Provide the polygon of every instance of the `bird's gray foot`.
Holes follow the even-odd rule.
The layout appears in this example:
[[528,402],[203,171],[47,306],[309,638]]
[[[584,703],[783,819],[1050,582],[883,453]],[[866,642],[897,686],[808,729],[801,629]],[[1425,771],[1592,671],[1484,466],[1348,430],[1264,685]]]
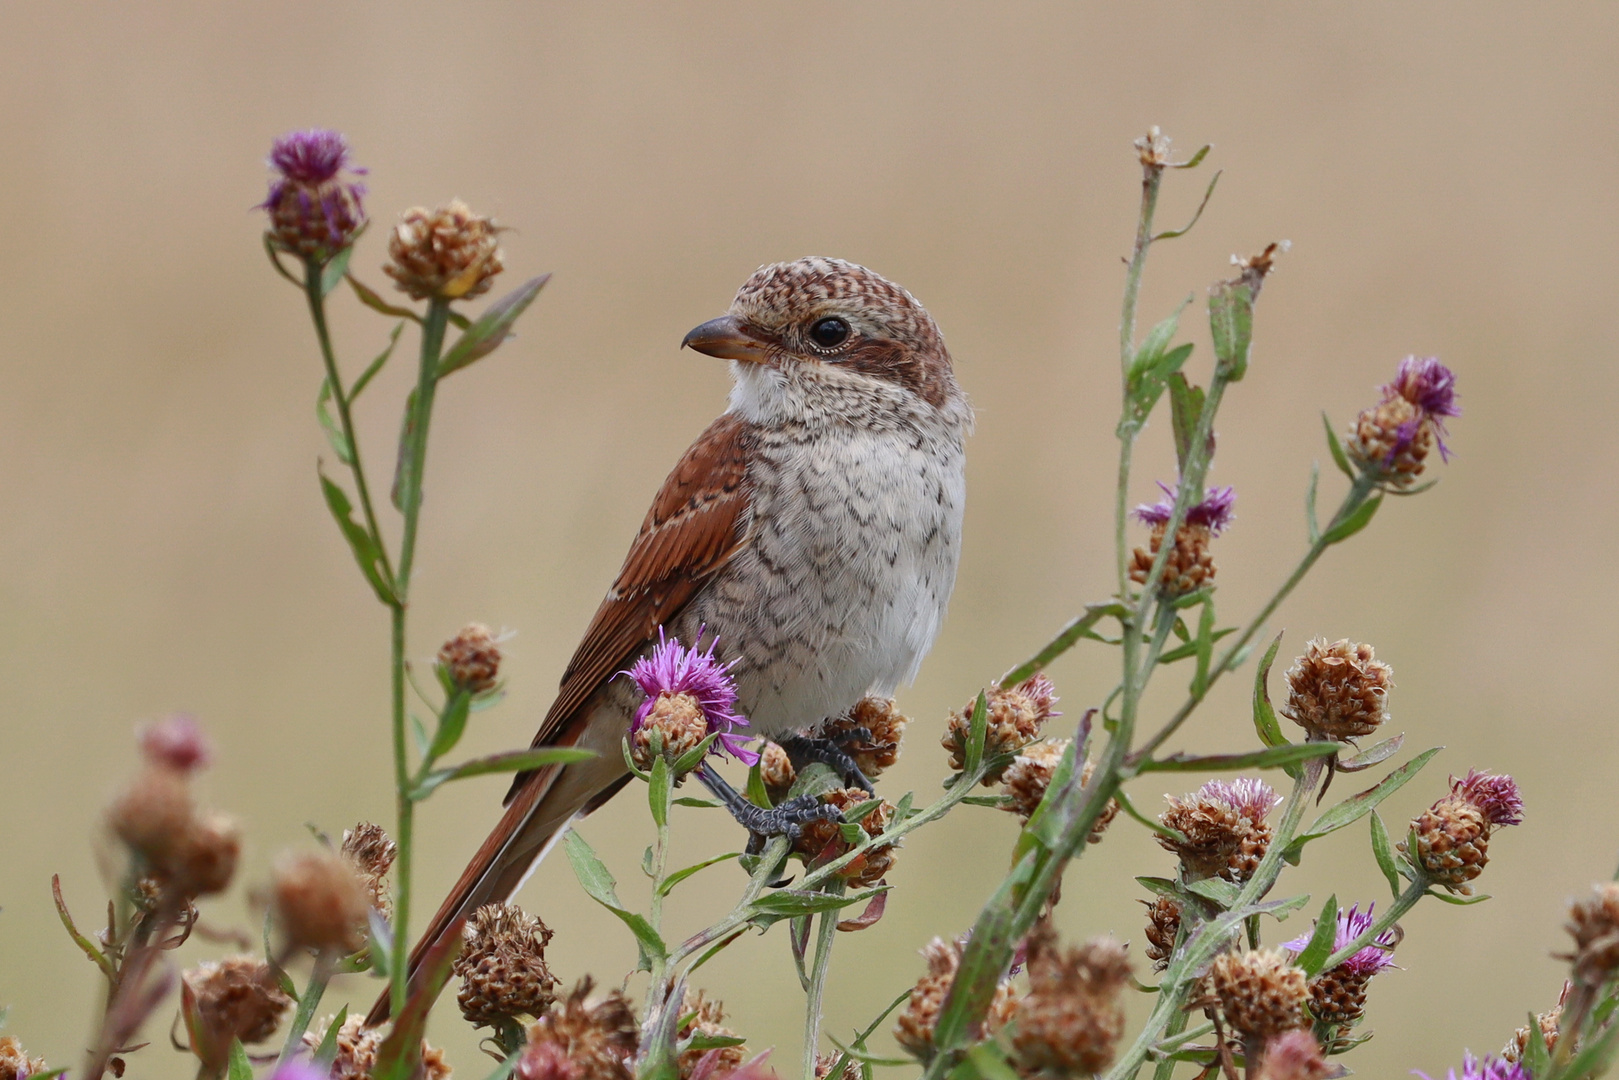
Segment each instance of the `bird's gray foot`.
[[757,806],[738,792],[721,776],[704,764],[695,771],[698,779],[750,834],[750,847],[768,837],[780,835],[795,841],[800,837],[804,825],[817,820],[840,822],[844,819],[837,808],[822,803],[814,796],[796,796],[768,809]]
[[816,738],[805,736],[792,736],[778,741],[797,770],[812,762],[817,762],[831,768],[841,779],[845,787],[857,788],[868,794],[875,794],[875,788],[852,756],[843,749],[844,744],[871,741],[872,733],[864,728],[847,728],[839,731],[836,738]]

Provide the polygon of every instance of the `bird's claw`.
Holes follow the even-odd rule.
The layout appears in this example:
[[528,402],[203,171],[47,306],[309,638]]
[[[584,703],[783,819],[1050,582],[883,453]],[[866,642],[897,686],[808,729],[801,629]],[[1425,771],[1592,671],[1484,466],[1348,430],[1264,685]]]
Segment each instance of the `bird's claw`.
[[869,795],[875,795],[875,788],[851,755],[843,749],[842,743],[871,740],[871,731],[861,728],[841,730],[836,738],[814,738],[806,736],[792,736],[779,741],[796,770],[811,762],[817,762],[830,768],[839,776],[845,787],[857,788]]

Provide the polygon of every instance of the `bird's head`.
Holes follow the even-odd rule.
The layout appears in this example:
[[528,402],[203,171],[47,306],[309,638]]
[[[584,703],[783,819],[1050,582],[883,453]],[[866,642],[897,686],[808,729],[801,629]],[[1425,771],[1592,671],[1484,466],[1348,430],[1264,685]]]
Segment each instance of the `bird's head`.
[[931,315],[908,291],[863,266],[832,258],[810,257],[761,267],[741,286],[727,313],[688,332],[683,344],[706,354],[731,360],[739,391],[749,396],[813,406],[816,399],[859,397],[944,408],[963,401],[943,338]]

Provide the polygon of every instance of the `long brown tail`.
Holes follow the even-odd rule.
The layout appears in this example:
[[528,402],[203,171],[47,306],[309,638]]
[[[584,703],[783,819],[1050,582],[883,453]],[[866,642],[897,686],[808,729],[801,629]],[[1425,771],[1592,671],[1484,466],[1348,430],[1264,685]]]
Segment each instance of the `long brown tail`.
[[[593,810],[618,790],[628,776],[615,741],[612,751],[585,762],[536,769],[514,793],[497,825],[480,846],[410,953],[408,972],[414,978],[424,956],[463,916],[468,918],[482,905],[504,902],[516,892],[570,822],[582,812]],[[390,996],[385,989],[366,1018],[368,1027],[385,1022],[390,1014]],[[594,740],[580,739],[577,746]]]

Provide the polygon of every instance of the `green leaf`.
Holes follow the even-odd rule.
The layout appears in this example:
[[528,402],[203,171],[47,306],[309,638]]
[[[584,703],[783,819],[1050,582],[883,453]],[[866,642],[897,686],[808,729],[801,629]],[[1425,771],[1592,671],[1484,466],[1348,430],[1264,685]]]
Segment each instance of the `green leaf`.
[[458,919],[424,956],[420,967],[412,979],[405,1005],[395,1020],[391,1032],[378,1048],[376,1062],[371,1072],[375,1080],[409,1080],[421,1063],[422,1041],[429,1012],[451,974],[454,961],[462,948],[464,919]]
[[1330,453],[1334,462],[1341,471],[1352,481],[1358,479],[1357,473],[1349,461],[1338,435],[1326,413],[1322,412],[1322,417]]
[[1208,304],[1211,336],[1216,358],[1216,375],[1230,382],[1241,381],[1247,370],[1252,331],[1253,289],[1240,280],[1222,281],[1211,287]]
[[1052,850],[1061,842],[1064,823],[1061,816],[1051,809],[1065,794],[1075,774],[1079,744],[1077,740],[1071,740],[1063,752],[1047,784],[1045,793],[1025,826],[1025,832],[1036,839],[1046,850]]
[[1233,905],[1240,892],[1240,887],[1233,883],[1220,878],[1208,878],[1187,883],[1185,887],[1189,892],[1214,902],[1222,911],[1227,910]]
[[61,891],[59,874],[52,874],[52,890],[54,902],[59,918],[76,946],[94,963],[100,968],[105,976],[116,984],[118,970],[113,963],[101,950],[98,946],[78,930],[66,905]]
[[327,1028],[314,1053],[311,1062],[322,1075],[326,1074],[335,1060],[338,1049],[337,1041],[342,1026],[348,1016],[348,1007],[345,1005],[340,1008]]
[[747,1042],[744,1037],[712,1034],[697,1030],[689,1039],[682,1041],[680,1045],[682,1049],[704,1051],[743,1045]]
[[672,791],[671,777],[669,764],[661,754],[654,759],[650,774],[651,778],[648,787],[648,798],[650,811],[655,825],[661,829],[667,827]]
[[1531,1012],[1528,1016],[1527,1030],[1529,1036],[1522,1055],[1521,1063],[1531,1077],[1547,1077],[1551,1062],[1549,1049],[1546,1044],[1538,1016]]
[[1261,750],[1235,754],[1207,755],[1189,755],[1178,753],[1167,758],[1153,759],[1142,764],[1140,772],[1167,771],[1223,771],[1246,768],[1276,768],[1314,758],[1331,756],[1345,749],[1345,744],[1312,742],[1271,747]]
[[421,799],[444,782],[493,773],[523,772],[548,765],[565,765],[587,760],[596,756],[594,751],[581,748],[552,746],[507,752],[474,759],[452,768],[433,771],[427,775],[411,794],[414,799]]
[[1119,425],[1120,436],[1131,430],[1138,430],[1148,417],[1165,389],[1165,381],[1184,364],[1192,351],[1192,346],[1187,344],[1171,349],[1169,344],[1177,331],[1180,314],[1191,300],[1190,295],[1176,311],[1156,325],[1146,336],[1132,359],[1125,376],[1126,407]]
[[762,765],[759,761],[749,767],[745,792],[745,796],[755,805],[765,809],[771,808],[771,803],[768,792],[762,777]]
[[977,1034],[975,1021],[986,1014],[1012,954],[1013,947],[1012,932],[1016,908],[1014,901],[1031,882],[1040,852],[1032,850],[1023,855],[984,906],[974,924],[955,977],[935,1025],[934,1044],[941,1051],[953,1050],[974,1041]]
[[1393,895],[1397,900],[1402,891],[1402,881],[1389,834],[1379,814],[1375,810],[1370,813],[1371,840],[1374,857],[1380,870],[1388,881]]
[[[1158,661],[1160,665],[1174,663],[1198,655],[1199,641],[1194,640],[1160,654]],[[1239,628],[1233,627],[1227,627],[1215,630],[1211,636],[1211,642],[1217,642],[1235,632]]]
[[[1371,811],[1382,801],[1409,781],[1443,748],[1435,747],[1423,752],[1404,765],[1390,773],[1379,783],[1329,808],[1305,831],[1299,834],[1289,846],[1284,856],[1290,862],[1297,862],[1297,856],[1307,843],[1352,824]],[[1311,745],[1335,745],[1331,744],[1306,744]]]
[[679,776],[683,776],[695,769],[707,755],[721,733],[717,731],[705,737],[697,744],[679,756],[672,765],[672,773]]
[[673,805],[704,809],[721,808],[723,804],[715,800],[698,797],[685,796],[672,799]]
[[1198,166],[1212,149],[1212,144],[1205,144],[1186,162],[1167,164],[1167,168],[1190,170]]
[[328,296],[344,278],[353,252],[353,246],[349,245],[340,251],[321,268],[320,293],[322,297]]
[[1134,879],[1154,894],[1178,900],[1183,899],[1183,889],[1176,881],[1166,878],[1142,876]]
[[985,1041],[971,1045],[966,1052],[967,1062],[983,1080],[1019,1080],[1019,1075],[1008,1063],[1005,1052],[993,1041]]
[[228,1053],[228,1080],[253,1080],[252,1066],[244,1047],[239,1038],[233,1038]]
[[1436,889],[1430,889],[1424,894],[1452,905],[1467,906],[1490,900],[1491,896],[1484,894],[1468,896],[1455,895]]
[[430,761],[437,759],[454,748],[463,735],[470,711],[471,696],[464,690],[458,689],[452,693],[441,715],[427,756]]
[[503,343],[511,331],[511,327],[533,301],[552,275],[548,273],[527,281],[509,294],[491,304],[442,358],[438,367],[437,378],[441,379],[491,353]]
[[[1165,231],[1156,235],[1152,238],[1153,242],[1176,238],[1184,235],[1190,231],[1200,219],[1210,200],[1223,170],[1213,176],[1194,215],[1187,225],[1178,230]],[[1188,168],[1193,167],[1207,151],[1209,147],[1204,147],[1193,161],[1180,166],[1169,167]]]
[[1184,474],[1191,449],[1191,443],[1199,423],[1206,395],[1202,389],[1190,384],[1183,374],[1177,372],[1167,379],[1171,405],[1172,428],[1179,470]]
[[1215,606],[1212,596],[1204,600],[1201,609],[1197,642],[1197,665],[1191,685],[1191,695],[1195,698],[1200,698],[1207,692],[1215,635]]
[[991,795],[987,796],[969,795],[960,800],[963,804],[983,807],[1000,808],[1010,805],[1009,797],[1004,795]]
[[508,1080],[527,1048],[526,1044],[518,1046],[507,1055],[496,1067],[486,1080]]
[[1405,735],[1402,733],[1379,742],[1362,752],[1339,760],[1336,767],[1339,772],[1355,772],[1364,770],[1382,762],[1397,753],[1403,746]]
[[349,400],[352,404],[384,366],[390,357],[405,326],[405,321],[398,322],[391,332],[388,344],[362,373],[349,392]]
[[332,388],[331,381],[328,377],[322,379],[320,390],[317,397],[317,419],[334,453],[343,464],[352,466],[354,460],[350,442],[338,423],[331,415],[327,407],[332,398]]
[[375,907],[369,907],[368,912],[368,949],[373,973],[385,979],[389,978],[392,970],[394,945],[391,925]]
[[975,702],[969,724],[969,735],[964,757],[963,775],[971,776],[977,773],[983,761],[987,730],[987,697],[985,692],[981,690]]
[[302,291],[305,287],[305,282],[289,272],[281,261],[282,252],[271,233],[267,231],[263,236],[264,249],[275,271]]
[[658,890],[658,895],[667,896],[681,882],[693,875],[706,868],[728,860],[739,858],[741,852],[730,852],[707,859],[703,861],[676,871],[668,875]]
[[1307,976],[1313,977],[1321,971],[1324,964],[1333,951],[1337,933],[1338,907],[1336,896],[1332,895],[1327,900],[1317,918],[1314,930],[1307,945],[1294,959],[1295,966],[1302,968]]
[[421,315],[409,308],[388,303],[381,295],[352,275],[345,274],[346,279],[362,304],[382,314],[413,321],[422,323]]
[[1123,604],[1115,603],[1087,605],[1085,613],[1068,624],[1054,639],[1028,660],[1007,672],[1000,680],[1001,686],[1012,686],[1022,682],[1042,670],[1082,639],[1104,640],[1091,629],[1103,618],[1109,616],[1122,617],[1129,613]]
[[1264,654],[1256,672],[1253,694],[1253,713],[1254,725],[1260,741],[1268,747],[1291,745],[1280,729],[1268,692],[1268,676],[1277,654],[1283,634],[1279,632]]
[[1380,492],[1371,496],[1342,521],[1330,527],[1321,537],[1322,542],[1327,545],[1339,543],[1364,529],[1370,522],[1383,501],[1383,496]]
[[826,911],[833,911],[865,902],[887,890],[887,885],[863,892],[847,894],[785,889],[764,895],[755,900],[751,906],[754,910],[781,918],[810,915]]
[[356,561],[379,599],[386,605],[392,606],[396,602],[391,585],[386,578],[380,547],[370,533],[352,518],[353,507],[343,489],[317,470],[323,494],[328,507],[350,547]]
[[1312,462],[1311,475],[1305,498],[1305,505],[1308,543],[1313,546],[1319,539],[1320,535],[1316,508],[1319,477],[1319,464]]
[[587,894],[625,923],[635,936],[640,947],[643,961],[666,958],[667,947],[657,932],[644,917],[625,909],[616,896],[616,883],[611,874],[577,830],[570,828],[564,838],[565,852],[577,879]]
[[1174,312],[1154,326],[1144,338],[1133,359],[1128,373],[1132,379],[1155,368],[1165,355],[1178,329],[1179,318],[1187,305],[1192,301],[1189,295]]

